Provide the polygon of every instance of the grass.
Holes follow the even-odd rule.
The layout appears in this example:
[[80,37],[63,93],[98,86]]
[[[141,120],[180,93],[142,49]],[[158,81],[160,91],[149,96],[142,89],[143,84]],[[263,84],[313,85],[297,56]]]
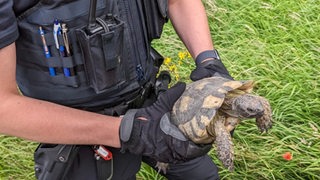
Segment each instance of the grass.
[[[293,179],[310,180],[320,179],[320,72],[320,35],[320,4],[318,0],[294,0],[290,1],[270,0],[253,0],[249,1],[241,0],[235,1],[209,0],[205,1],[213,39],[225,65],[235,79],[252,79],[256,81],[254,92],[268,98],[273,108],[274,127],[266,134],[260,134],[253,121],[242,122],[235,132],[233,140],[235,147],[235,172],[229,172],[220,164],[215,155],[214,149],[209,153],[213,160],[219,167],[221,178],[226,180],[241,179],[261,179],[274,180],[282,179],[289,180]],[[32,154],[36,144],[16,138],[0,136],[0,179],[33,179],[33,169]],[[167,63],[164,68],[172,71],[175,81],[181,80],[190,82],[188,77],[194,65],[191,59],[185,56],[181,61],[178,56],[179,52],[185,52],[185,48],[176,35],[171,25],[166,24],[162,39],[154,42],[155,47],[166,57],[171,58],[172,63]],[[165,179],[144,164],[138,174],[138,179]],[[288,151],[294,157],[288,161],[281,156]]]

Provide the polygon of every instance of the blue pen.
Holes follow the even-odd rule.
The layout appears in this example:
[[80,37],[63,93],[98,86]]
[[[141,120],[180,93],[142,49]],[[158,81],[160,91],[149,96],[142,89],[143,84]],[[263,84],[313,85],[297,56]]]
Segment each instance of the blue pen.
[[[51,57],[51,54],[47,45],[46,42],[44,34],[45,34],[44,31],[40,25],[39,30],[39,34],[40,32],[42,42],[45,55],[45,56],[47,59]],[[49,72],[50,76],[55,76],[56,74],[55,69],[53,67],[49,67]]]
[[[71,75],[69,68],[63,68],[64,74],[66,77],[70,77]],[[64,57],[65,57],[65,50],[64,46],[61,45],[59,49],[60,53],[61,56]]]
[[[59,52],[60,56],[62,57],[66,57],[65,51],[65,47],[64,46],[59,44],[58,36],[62,36],[61,25],[59,20],[57,19],[54,20],[53,34],[56,47]],[[64,74],[66,77],[70,77],[71,75],[69,68],[63,68]]]

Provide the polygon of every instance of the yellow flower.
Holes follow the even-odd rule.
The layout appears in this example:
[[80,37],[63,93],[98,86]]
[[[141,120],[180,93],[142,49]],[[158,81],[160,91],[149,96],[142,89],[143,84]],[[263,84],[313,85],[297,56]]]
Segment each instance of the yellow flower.
[[180,78],[179,74],[175,74],[175,79],[177,82]]
[[180,60],[184,59],[186,57],[186,53],[184,52],[179,52],[178,55]]
[[172,61],[170,57],[169,59],[168,57],[164,59],[164,63],[165,65],[169,65],[171,62]]
[[191,54],[189,52],[185,52],[187,53],[187,57],[190,58],[192,58]]
[[172,72],[176,72],[176,66],[175,65],[171,65],[170,67],[169,65],[169,70]]

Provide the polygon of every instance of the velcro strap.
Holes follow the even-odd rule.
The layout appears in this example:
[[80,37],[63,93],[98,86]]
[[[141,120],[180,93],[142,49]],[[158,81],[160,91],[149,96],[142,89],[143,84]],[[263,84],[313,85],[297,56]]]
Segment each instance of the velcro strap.
[[206,50],[208,51],[204,51],[199,54],[196,58],[196,65],[199,66],[202,62],[203,61],[209,58],[217,59],[221,59],[220,58],[217,51],[215,50]]
[[120,128],[120,139],[124,142],[125,142],[129,141],[131,134],[133,126],[135,115],[138,110],[136,109],[131,109],[126,112],[126,113],[123,117],[121,121]]

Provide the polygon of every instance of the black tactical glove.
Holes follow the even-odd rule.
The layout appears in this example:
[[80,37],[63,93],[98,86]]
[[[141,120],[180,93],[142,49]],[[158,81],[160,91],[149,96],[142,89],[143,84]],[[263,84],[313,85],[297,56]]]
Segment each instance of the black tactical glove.
[[196,58],[196,69],[193,70],[190,76],[191,80],[196,81],[207,77],[218,76],[219,76],[233,80],[228,71],[220,59],[219,55],[217,51],[218,50],[207,50],[209,51],[204,51],[199,54]]
[[184,91],[186,86],[185,83],[178,83],[178,84],[159,95],[157,101],[152,105],[148,107],[135,110],[129,110],[125,115],[122,120],[120,128],[120,135],[122,151],[127,151],[131,153],[147,156],[161,162],[174,163],[182,162],[206,154],[212,146],[211,144],[205,145],[198,145],[187,139],[176,126],[170,123],[170,112],[174,104]]

